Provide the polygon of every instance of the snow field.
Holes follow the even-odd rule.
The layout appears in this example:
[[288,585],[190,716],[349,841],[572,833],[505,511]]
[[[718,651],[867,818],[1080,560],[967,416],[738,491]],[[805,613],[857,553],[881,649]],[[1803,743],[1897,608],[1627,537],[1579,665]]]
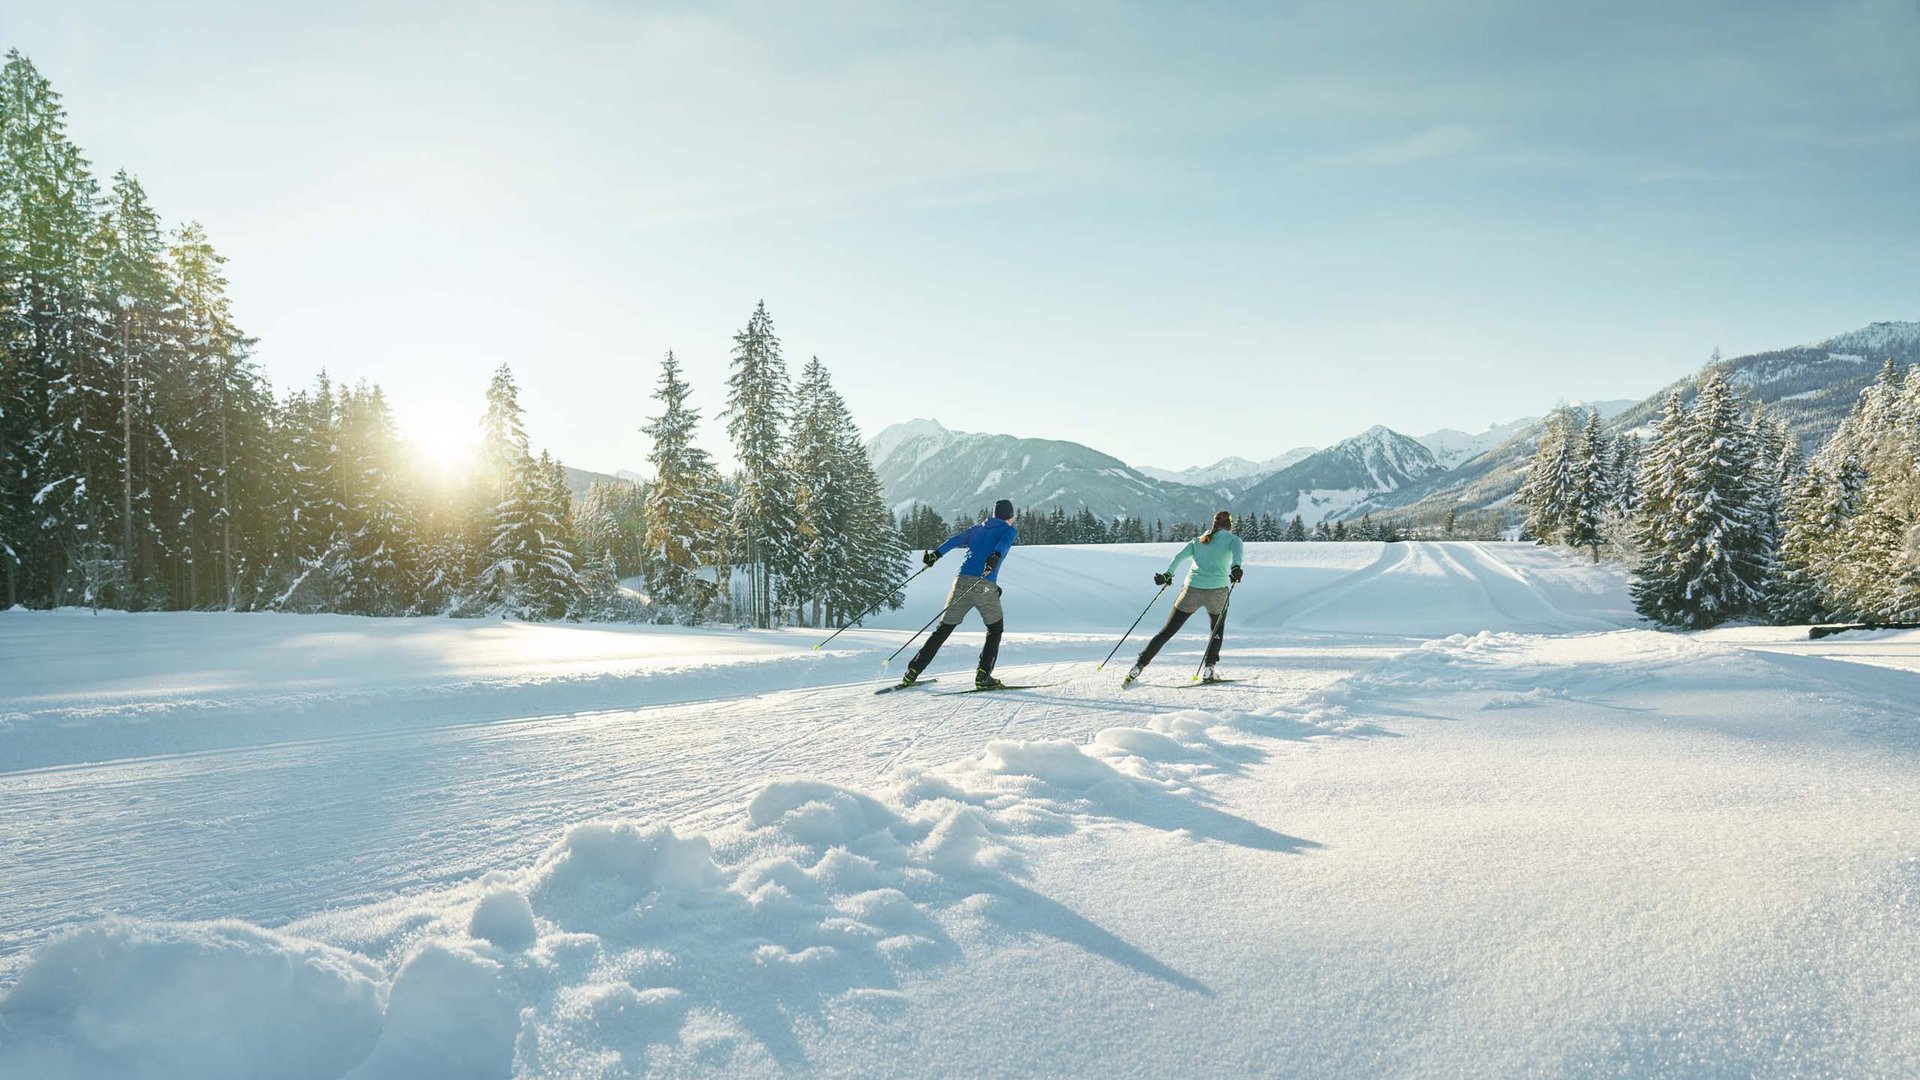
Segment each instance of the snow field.
[[[1200,634],[1178,638],[1142,689],[1119,693],[1116,671],[1039,659],[1040,692],[958,698],[824,687],[598,716],[410,732],[392,716],[378,738],[0,774],[0,797],[23,815],[0,829],[0,860],[31,871],[34,893],[0,886],[0,925],[17,903],[40,930],[0,998],[0,1077],[131,1076],[1128,1075],[1909,1075],[1919,1072],[1920,822],[1913,673],[1875,664],[1913,652],[1920,633],[1798,651],[1777,632],[1735,642],[1604,627],[1623,602],[1619,579],[1550,552],[1496,545],[1295,545],[1334,549],[1247,580],[1265,626],[1228,639],[1236,685],[1186,688]],[[1152,573],[1156,555],[1061,552],[1073,590]],[[250,778],[261,771],[302,827],[287,850],[264,850]],[[339,830],[310,791],[325,786],[394,818],[385,828]],[[1111,646],[1063,627],[1009,646],[1083,657]],[[357,842],[364,857],[346,864],[376,901],[344,903],[327,860]],[[168,921],[191,903],[258,909],[257,924]],[[210,837],[169,837],[168,820],[239,806]],[[157,861],[105,841],[149,819]],[[270,893],[215,890],[218,877],[283,876]],[[779,655],[731,667],[747,688]],[[968,643],[954,641],[937,671],[971,662]],[[61,822],[60,835],[31,840],[27,820]],[[1326,630],[1369,613],[1375,634]],[[878,631],[844,662],[895,643]],[[226,693],[243,697],[271,679],[259,672]],[[198,878],[170,876],[169,865],[198,858]]]
[[[321,935],[354,943],[350,954],[302,936],[228,923],[104,923],[60,940],[38,955],[0,1006],[0,1030],[13,1035],[0,1067],[45,1076],[252,1076],[291,1053],[302,1053],[302,1076],[594,1075],[637,1054],[661,1068],[696,1068],[717,1056],[750,1067],[791,1068],[807,1060],[788,1017],[818,1013],[829,998],[887,1012],[900,1008],[899,974],[954,963],[958,952],[937,914],[959,906],[1045,904],[1019,883],[1027,871],[1019,837],[1062,837],[1078,829],[1078,809],[1177,796],[1226,751],[1208,735],[1208,714],[1190,710],[1155,717],[1146,727],[1109,727],[1084,746],[1065,740],[993,740],[978,757],[941,769],[905,768],[875,795],[808,778],[769,782],[747,804],[744,825],[687,835],[662,822],[604,821],[575,825],[527,869],[494,872],[426,903],[320,917]],[[388,957],[389,978],[363,955]]]

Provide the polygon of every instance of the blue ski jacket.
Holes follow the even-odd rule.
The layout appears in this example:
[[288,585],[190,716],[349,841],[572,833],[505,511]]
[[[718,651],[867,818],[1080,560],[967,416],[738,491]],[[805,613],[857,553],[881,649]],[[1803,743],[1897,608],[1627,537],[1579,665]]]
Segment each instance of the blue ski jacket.
[[[1017,531],[1012,524],[1002,519],[992,517],[965,530],[941,544],[937,550],[941,555],[964,545],[968,553],[959,573],[963,575],[980,576],[997,583],[997,577],[1017,539]],[[985,572],[985,564],[988,556],[997,552],[1000,556],[992,572]]]

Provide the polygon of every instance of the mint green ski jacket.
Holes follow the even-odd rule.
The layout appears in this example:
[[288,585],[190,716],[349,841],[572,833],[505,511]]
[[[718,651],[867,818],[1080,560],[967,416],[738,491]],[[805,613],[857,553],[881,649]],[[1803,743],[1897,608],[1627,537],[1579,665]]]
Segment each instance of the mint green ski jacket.
[[1203,544],[1196,539],[1190,542],[1177,553],[1167,567],[1166,573],[1171,575],[1182,561],[1192,558],[1194,565],[1185,584],[1192,588],[1226,588],[1229,583],[1229,568],[1242,563],[1243,545],[1241,538],[1229,531],[1215,532],[1211,543]]

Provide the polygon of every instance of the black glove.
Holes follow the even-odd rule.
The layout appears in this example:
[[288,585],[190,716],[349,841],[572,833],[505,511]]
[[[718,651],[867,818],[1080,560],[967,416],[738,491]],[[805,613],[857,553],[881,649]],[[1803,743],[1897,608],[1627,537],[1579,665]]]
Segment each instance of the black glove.
[[1153,579],[1156,584],[1163,587],[1168,586],[1172,583],[1173,578],[1171,573],[1155,573]]
[[1000,553],[996,551],[988,555],[983,565],[983,575],[990,574],[994,571],[999,564],[1000,560]]
[[923,553],[922,559],[925,566],[930,567],[937,563],[941,556],[939,552],[932,550],[928,550]]
[[1237,583],[1241,581],[1243,576],[1243,571],[1242,567],[1238,565],[1231,566],[1229,577],[1231,583]]

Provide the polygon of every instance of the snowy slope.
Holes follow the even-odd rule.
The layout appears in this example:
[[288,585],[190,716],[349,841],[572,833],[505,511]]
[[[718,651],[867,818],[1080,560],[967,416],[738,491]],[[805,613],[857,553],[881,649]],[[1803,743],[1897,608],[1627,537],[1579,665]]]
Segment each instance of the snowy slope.
[[[1256,545],[1234,604],[1226,663],[1241,683],[1187,689],[1200,638],[1189,631],[1130,693],[1092,665],[1145,600],[1169,547],[1021,549],[1006,570],[1010,672],[1045,690],[942,698],[942,686],[882,698],[833,681],[876,664],[905,634],[864,630],[816,655],[806,634],[525,628],[508,644],[496,624],[305,617],[0,613],[0,951],[0,1076],[899,1075],[1912,1075],[1918,1067],[1914,839],[1920,832],[1911,710],[1920,633],[1799,649],[1777,632],[1688,637],[1632,628],[1622,580],[1608,570],[1525,545]],[[379,712],[356,731],[281,740],[272,716],[204,748],[192,728],[283,693],[307,697],[317,726]],[[564,707],[502,720],[431,711],[443,691],[473,706],[533,681]],[[20,768],[16,738],[65,730],[78,757],[57,768]],[[916,627],[944,583],[927,580],[889,624]],[[970,662],[971,630],[935,666],[950,678]],[[610,707],[608,687],[653,705]],[[167,753],[167,731],[198,752]]]

